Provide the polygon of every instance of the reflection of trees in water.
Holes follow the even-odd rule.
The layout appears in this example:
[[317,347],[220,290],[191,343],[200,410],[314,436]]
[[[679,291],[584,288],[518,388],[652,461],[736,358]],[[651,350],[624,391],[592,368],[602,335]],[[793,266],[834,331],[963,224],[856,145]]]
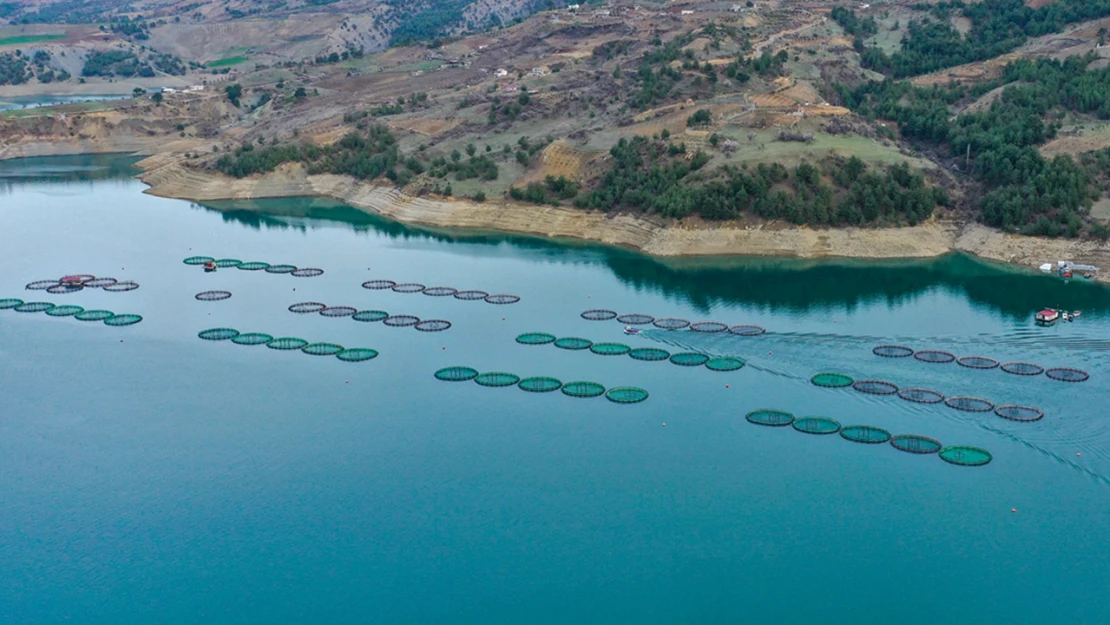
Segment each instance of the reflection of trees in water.
[[1055,278],[1006,270],[964,255],[953,254],[934,259],[877,261],[821,261],[757,258],[715,258],[656,259],[627,250],[578,242],[565,243],[534,237],[507,234],[452,232],[410,226],[322,198],[286,198],[280,199],[214,203],[205,208],[219,212],[225,221],[240,223],[253,228],[296,228],[302,231],[332,224],[403,240],[425,240],[459,245],[456,252],[473,253],[480,247],[507,246],[560,263],[605,263],[623,283],[684,300],[703,312],[718,304],[738,304],[801,312],[817,309],[852,309],[876,303],[901,305],[937,288],[1018,319],[1028,318],[1034,310],[1048,306],[1089,312],[1110,310],[1110,289],[1090,284],[1069,284]]
[[24,184],[45,182],[58,183],[81,183],[95,181],[129,179],[139,172],[134,166],[140,157],[117,154],[98,154],[93,155],[42,157],[20,159],[5,161],[0,171],[0,189],[9,192],[13,189]]

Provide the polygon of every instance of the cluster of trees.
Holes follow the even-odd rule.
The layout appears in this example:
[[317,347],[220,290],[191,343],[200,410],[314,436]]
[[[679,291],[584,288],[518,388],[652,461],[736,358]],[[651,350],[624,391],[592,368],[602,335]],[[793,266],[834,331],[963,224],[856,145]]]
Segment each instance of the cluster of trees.
[[[494,159],[485,154],[479,155],[473,143],[466,146],[467,160],[463,159],[461,153],[454,149],[449,159],[441,156],[432,160],[429,174],[434,177],[445,178],[453,172],[456,180],[462,181],[467,179],[476,178],[486,181],[496,180],[499,174],[499,169]],[[413,173],[419,174],[425,170],[419,161],[411,157],[405,164]],[[487,145],[487,151],[492,150]]]
[[437,0],[433,2],[414,2],[410,0],[387,0],[387,4],[392,8],[399,21],[391,33],[390,45],[406,45],[423,40],[430,40],[450,34],[451,29],[463,21],[464,11],[475,0]]
[[137,76],[144,77],[152,77],[156,74],[149,65],[143,62],[132,52],[124,50],[94,51],[90,52],[86,59],[85,64],[82,70],[82,75],[87,77],[98,76],[110,77],[114,76],[127,77]]
[[877,34],[878,30],[878,25],[872,16],[868,16],[862,19],[858,18],[854,11],[840,7],[834,7],[831,13],[831,18],[839,24],[846,33],[859,37],[867,37]]
[[149,26],[145,22],[139,21],[131,21],[128,17],[124,16],[120,21],[111,23],[109,27],[112,32],[122,37],[138,40],[145,40],[149,39]]
[[531,103],[531,96],[525,89],[513,100],[506,102],[502,102],[499,96],[494,96],[488,115],[488,123],[492,125],[502,121],[506,121],[511,122],[515,121],[527,105]]
[[32,77],[27,68],[27,60],[18,49],[15,53],[6,53],[0,54],[0,85],[10,84],[15,85],[27,82]]
[[305,143],[254,147],[251,143],[241,146],[232,153],[221,156],[215,163],[216,169],[228,175],[240,178],[253,174],[271,171],[281,164],[289,162],[302,162],[307,165],[310,173],[329,173],[347,175],[362,179],[373,179],[384,176],[400,184],[406,184],[411,175],[405,169],[396,169],[402,160],[395,136],[385,126],[370,126],[365,132],[351,132],[332,146],[319,146]]
[[578,194],[578,188],[576,184],[564,176],[555,177],[548,175],[543,183],[531,182],[523,188],[515,187],[509,187],[509,196],[518,201],[525,201],[540,205],[549,204],[558,205],[560,200],[569,200],[575,198]]

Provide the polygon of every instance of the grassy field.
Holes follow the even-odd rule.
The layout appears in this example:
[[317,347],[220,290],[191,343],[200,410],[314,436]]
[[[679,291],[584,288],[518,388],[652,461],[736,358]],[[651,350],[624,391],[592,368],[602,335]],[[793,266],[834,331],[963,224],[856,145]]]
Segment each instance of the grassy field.
[[205,68],[219,68],[232,66],[243,63],[249,60],[247,56],[233,56],[220,59],[206,63]]
[[48,34],[44,35],[28,35],[16,36],[4,38],[0,38],[0,46],[32,44],[47,41],[51,41],[65,39],[67,35],[63,34]]

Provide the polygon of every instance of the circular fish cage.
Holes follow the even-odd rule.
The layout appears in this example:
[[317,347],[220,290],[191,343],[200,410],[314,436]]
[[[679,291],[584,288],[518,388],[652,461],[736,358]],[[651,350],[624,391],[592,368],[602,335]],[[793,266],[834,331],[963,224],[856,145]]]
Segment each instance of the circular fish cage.
[[522,379],[518,384],[519,388],[526,391],[538,393],[551,392],[558,390],[562,387],[562,382],[556,378],[548,377],[538,376]]
[[995,408],[994,404],[985,399],[967,396],[959,396],[955,397],[950,397],[945,400],[945,404],[950,407],[959,410],[970,412],[990,412]]
[[637,348],[631,350],[628,355],[632,358],[636,360],[654,362],[668,360],[671,354],[665,350],[657,348]]
[[324,270],[317,268],[299,268],[289,273],[291,276],[301,278],[323,276]]
[[630,404],[642,402],[649,397],[649,393],[644,389],[636,387],[616,387],[610,389],[605,393],[605,397],[612,402],[622,404]]
[[393,315],[395,316],[390,316],[383,320],[383,324],[392,327],[407,327],[414,326],[420,322],[420,318],[410,315]]
[[287,307],[290,312],[301,314],[312,313],[317,313],[328,307],[324,303],[316,302],[300,302]]
[[355,313],[351,318],[360,322],[374,322],[381,321],[389,317],[389,315],[386,311],[376,310],[363,310]]
[[554,342],[555,347],[568,350],[580,350],[589,349],[593,344],[591,340],[575,337],[564,337],[556,340]]
[[732,335],[743,336],[755,336],[763,334],[766,332],[765,328],[757,325],[745,324],[730,326],[729,331]]
[[454,296],[458,290],[452,287],[440,286],[438,287],[428,287],[424,289],[423,293],[428,296],[437,297]]
[[232,268],[237,267],[244,263],[239,259],[225,258],[223,259],[218,259],[214,261],[215,265],[219,268]]
[[938,364],[944,364],[953,362],[957,358],[953,353],[936,350],[922,350],[914,353],[914,358],[923,362]]
[[845,426],[841,428],[840,433],[841,437],[849,441],[866,444],[882,444],[891,441],[891,434],[886,430],[875,427],[863,425],[856,425],[854,426]]
[[1039,375],[1044,372],[1044,368],[1036,364],[1024,362],[1008,362],[1001,365],[1002,371],[1015,375],[1032,376]]
[[1031,422],[1040,420],[1044,415],[1043,411],[1033,407],[1018,405],[1003,405],[995,408],[994,412],[998,416],[1009,420],[1023,422]]
[[271,349],[287,351],[296,350],[300,350],[309,344],[309,341],[296,337],[278,337],[266,343],[267,347]]
[[550,334],[541,332],[531,332],[518,335],[515,339],[517,343],[528,345],[541,345],[551,343],[556,341],[556,337]]
[[614,356],[627,354],[631,351],[631,347],[625,344],[608,342],[610,343],[594,343],[589,348],[592,353],[605,356]]
[[440,369],[435,372],[434,377],[439,380],[444,381],[459,382],[472,380],[477,377],[479,372],[475,369],[463,366],[452,366]]
[[450,328],[452,325],[450,321],[439,319],[431,319],[429,320],[422,320],[413,326],[415,329],[422,332],[435,332],[444,331]]
[[660,319],[655,319],[653,325],[656,327],[667,330],[681,330],[691,325],[689,320],[678,318],[662,318]]
[[746,363],[742,360],[738,358],[724,356],[726,357],[717,357],[709,359],[705,364],[706,368],[713,371],[724,372],[735,371],[744,367]]
[[671,355],[669,359],[671,363],[681,366],[694,367],[706,364],[710,359],[708,355],[694,352],[683,352]]
[[631,325],[645,325],[653,323],[655,319],[653,316],[644,314],[633,313],[631,314],[625,314],[621,315],[616,318],[620,323]]
[[899,389],[895,384],[881,380],[860,380],[853,383],[853,388],[860,392],[877,395],[891,395],[897,393]]
[[210,328],[197,333],[199,338],[206,340],[218,341],[232,339],[240,335],[238,330],[231,328]]
[[63,294],[70,294],[84,290],[84,286],[79,283],[64,283],[64,282],[50,287],[44,290],[48,293],[54,295]]
[[592,321],[608,321],[617,318],[618,314],[614,311],[605,309],[593,309],[582,312],[580,316],[584,319]]
[[268,343],[274,339],[272,335],[264,333],[259,333],[254,332],[250,333],[242,333],[231,338],[232,342],[239,345],[252,346],[263,345]]
[[311,343],[302,347],[301,351],[307,354],[317,356],[326,356],[335,355],[345,350],[344,346],[332,343],[324,342],[319,342],[315,343]]
[[358,312],[356,308],[348,306],[336,306],[332,307],[326,307],[318,312],[322,316],[336,318],[347,317],[352,316]]
[[225,300],[231,297],[232,293],[228,291],[206,291],[195,294],[195,299],[201,301],[216,301]]
[[246,271],[259,271],[264,270],[270,267],[269,263],[259,261],[243,262],[237,266],[238,269]]
[[939,457],[946,462],[956,465],[973,467],[986,465],[992,461],[993,457],[987,450],[981,448],[968,446],[951,446],[943,448],[939,452]]
[[128,326],[136,324],[142,321],[143,319],[142,315],[132,314],[116,314],[102,321],[104,324],[110,326]]
[[945,399],[945,396],[937,391],[921,388],[904,388],[898,391],[898,394],[901,399],[917,403],[930,404],[942,403]]
[[485,297],[484,300],[488,303],[498,305],[504,305],[513,304],[519,302],[521,298],[519,296],[511,294],[492,294]]
[[17,312],[26,313],[35,313],[44,312],[56,306],[54,303],[48,302],[25,302],[12,308]]
[[60,280],[36,280],[25,285],[25,290],[46,290],[50,288],[61,284]]
[[454,293],[454,298],[464,301],[474,301],[483,300],[490,295],[487,292],[479,290],[465,290]]
[[996,368],[1000,366],[999,361],[991,358],[979,356],[965,356],[957,359],[957,363],[961,366],[974,369],[987,370]]
[[425,285],[417,283],[399,283],[390,288],[395,292],[399,293],[410,294],[419,293],[425,290]]
[[782,427],[791,425],[795,420],[795,416],[788,412],[771,409],[761,409],[750,412],[745,415],[746,420],[754,424],[773,427]]
[[1045,371],[1046,376],[1054,380],[1066,382],[1082,382],[1088,380],[1090,376],[1086,371],[1073,368],[1058,367],[1056,368],[1050,368]]
[[2,310],[14,308],[24,303],[24,301],[20,299],[16,298],[5,298],[0,300],[0,310]]
[[798,419],[793,422],[794,429],[800,432],[810,434],[825,435],[834,434],[840,431],[841,427],[839,422],[825,417],[807,417]]
[[276,264],[265,268],[265,273],[276,274],[289,274],[297,270],[297,267],[293,265],[283,264]]
[[57,317],[73,316],[84,311],[84,307],[73,305],[59,305],[45,311],[46,315]]
[[842,374],[825,372],[814,375],[810,380],[812,384],[822,387],[829,388],[841,388],[853,385],[854,380],[848,376]]
[[382,290],[391,289],[398,284],[395,281],[382,279],[372,280],[361,283],[363,288],[371,290]]
[[566,395],[578,398],[590,398],[597,397],[604,394],[606,390],[604,386],[595,382],[585,381],[575,381],[564,384],[561,390]]
[[901,451],[918,454],[929,454],[936,453],[942,448],[942,444],[935,439],[918,435],[900,435],[891,438],[890,443],[893,447]]
[[908,347],[896,345],[880,345],[873,348],[872,353],[880,357],[899,358],[908,357],[914,355],[914,350]]
[[117,279],[110,277],[99,277],[84,283],[83,286],[87,288],[102,288],[115,285],[118,281]]
[[189,265],[200,265],[204,264],[208,262],[213,262],[216,260],[212,257],[206,256],[191,256],[183,260],[183,263]]
[[506,372],[488,372],[477,375],[474,379],[477,384],[488,387],[503,387],[514,386],[520,382],[519,376]]
[[706,321],[702,322],[697,322],[690,325],[690,330],[703,333],[719,333],[728,331],[729,327],[725,324],[712,321]]
[[125,292],[138,289],[140,285],[136,282],[132,281],[117,281],[115,284],[103,287],[102,290],[109,292]]
[[348,348],[336,354],[336,359],[346,362],[361,362],[373,359],[379,355],[379,351],[369,348]]
[[102,321],[116,315],[112,311],[95,309],[93,310],[86,310],[76,314],[74,318],[81,321],[95,322],[96,321]]

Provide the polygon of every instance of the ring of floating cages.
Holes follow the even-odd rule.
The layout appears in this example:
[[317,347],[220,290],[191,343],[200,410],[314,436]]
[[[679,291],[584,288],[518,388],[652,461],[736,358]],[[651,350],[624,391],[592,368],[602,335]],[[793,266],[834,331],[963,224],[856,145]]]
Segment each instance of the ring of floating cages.
[[381,321],[389,317],[388,312],[379,310],[361,310],[352,315],[352,319],[362,322],[374,322]]
[[259,261],[243,262],[237,266],[238,269],[246,271],[259,271],[264,270],[270,267],[269,263]]
[[898,391],[898,395],[901,399],[917,403],[930,404],[942,403],[946,399],[943,394],[933,390],[922,388],[903,388]]
[[995,408],[994,411],[997,416],[1013,421],[1030,422],[1040,420],[1044,415],[1043,411],[1033,407],[1020,405],[1003,405]]
[[955,397],[950,397],[945,400],[945,404],[950,407],[959,410],[970,412],[990,412],[995,408],[994,404],[987,400],[981,398],[966,396],[957,396]]
[[556,378],[541,376],[523,378],[518,384],[519,388],[526,391],[540,393],[557,391],[562,387],[562,382]]
[[872,353],[880,357],[897,358],[908,357],[914,355],[914,350],[906,346],[894,345],[880,345],[873,348]]
[[591,340],[577,337],[562,337],[554,341],[554,346],[561,349],[574,350],[582,350],[590,348],[593,344]]
[[371,280],[361,283],[363,288],[371,290],[384,290],[393,288],[397,283],[391,280],[379,279],[377,280]]
[[306,345],[300,350],[307,354],[318,356],[326,356],[335,355],[345,350],[344,346],[337,344],[325,342],[319,342]]
[[243,261],[239,259],[229,258],[225,258],[219,259],[213,261],[217,268],[234,268],[239,266],[243,264]]
[[886,430],[871,426],[863,425],[843,426],[840,431],[840,436],[845,439],[854,442],[866,444],[881,444],[889,442],[892,438],[891,433]]
[[841,388],[851,386],[854,381],[851,377],[837,373],[825,372],[814,375],[810,380],[812,384],[822,387],[829,388]]
[[942,448],[942,444],[936,439],[918,435],[899,435],[891,438],[890,443],[893,447],[901,451],[918,454],[929,454],[936,453]]
[[84,307],[73,305],[59,305],[45,311],[46,315],[58,317],[73,316],[84,311]]
[[715,333],[726,332],[729,328],[727,325],[719,322],[711,321],[692,323],[690,326],[691,331],[706,333]]
[[431,319],[429,320],[422,320],[414,325],[415,329],[422,332],[435,332],[444,331],[450,328],[452,325],[450,321],[439,319]]
[[15,311],[23,313],[35,313],[44,312],[54,307],[55,304],[48,302],[25,302],[18,305],[13,308]]
[[479,290],[466,290],[462,291],[458,291],[453,294],[454,298],[465,301],[472,301],[483,300],[490,295],[489,293]]
[[36,280],[25,285],[25,290],[45,290],[51,287],[62,284],[59,280]]
[[319,268],[299,268],[289,273],[291,276],[300,278],[309,277],[316,277],[321,275],[325,272]]
[[13,298],[5,298],[0,300],[0,310],[11,309],[16,307],[24,303],[23,299]]
[[289,306],[288,311],[299,314],[313,313],[317,313],[327,308],[326,304],[318,302],[300,302]]
[[479,372],[471,367],[461,366],[452,366],[437,370],[434,375],[436,379],[443,381],[459,382],[472,380],[478,376]]
[[225,300],[231,297],[232,293],[228,291],[217,291],[204,291],[196,294],[195,299],[202,301],[216,301]]
[[136,324],[142,321],[143,317],[141,315],[133,314],[116,314],[104,320],[103,323],[109,326],[128,326]]
[[957,357],[949,352],[937,350],[922,350],[914,353],[914,358],[920,361],[937,364],[944,364],[953,362]]
[[390,288],[395,292],[408,294],[419,293],[425,290],[425,285],[417,283],[399,283]]
[[62,294],[68,294],[82,291],[85,287],[79,283],[61,283],[50,287],[45,290],[47,293],[55,295]]
[[125,292],[138,289],[140,285],[136,282],[132,281],[119,281],[114,284],[102,288],[103,291],[112,292]]
[[738,370],[744,367],[746,363],[742,360],[734,357],[723,356],[709,359],[705,364],[706,368],[713,371],[723,372],[734,371]]
[[823,417],[805,417],[794,420],[793,427],[797,431],[809,434],[825,435],[834,434],[840,431],[841,427],[840,423],[835,420]]
[[515,385],[520,382],[520,377],[514,374],[506,372],[487,372],[476,375],[474,379],[477,384],[488,387],[506,387]]
[[417,324],[421,321],[418,317],[410,315],[395,315],[387,317],[383,320],[383,324],[392,327],[409,327]]
[[379,351],[369,348],[348,348],[336,354],[336,358],[345,362],[361,362],[373,359],[379,355]]
[[566,395],[578,398],[590,398],[597,397],[604,394],[606,390],[604,386],[598,383],[589,381],[574,381],[564,384],[561,390]]
[[231,338],[231,340],[234,344],[249,346],[263,345],[268,343],[274,339],[272,335],[264,333],[242,333]]
[[204,256],[191,256],[183,260],[183,263],[189,265],[201,265],[206,263],[215,261],[214,257]]
[[655,319],[651,315],[636,313],[632,313],[630,314],[625,314],[621,315],[616,318],[620,323],[631,325],[645,325],[653,323]]
[[347,306],[336,306],[334,307],[326,307],[318,312],[319,314],[326,317],[331,317],[335,318],[352,316],[358,312],[356,308]]
[[974,369],[987,370],[996,368],[1000,366],[999,361],[991,358],[979,356],[964,356],[957,359],[957,363],[961,366]]
[[87,321],[91,322],[98,321],[102,321],[115,315],[115,313],[111,311],[99,309],[94,309],[92,310],[85,310],[75,315],[74,318],[81,321]]
[[1054,368],[1050,368],[1045,371],[1046,376],[1054,380],[1066,382],[1082,382],[1088,380],[1090,376],[1087,372],[1079,369],[1063,367],[1058,367]]
[[853,383],[853,388],[858,391],[865,393],[879,395],[890,395],[898,392],[898,387],[893,383],[881,380],[860,380]]
[[667,330],[678,330],[686,328],[691,325],[689,320],[678,318],[661,318],[653,320],[653,325],[656,327]]
[[86,282],[82,285],[87,288],[102,288],[115,285],[118,281],[117,279],[110,277],[100,277]]
[[618,318],[618,314],[614,311],[606,309],[592,309],[583,312],[579,315],[584,319],[594,321],[606,321]]
[[682,352],[671,355],[669,359],[671,363],[681,366],[695,367],[706,364],[710,359],[708,355],[694,352]]
[[1008,362],[1001,365],[1002,371],[1015,375],[1032,376],[1039,375],[1044,372],[1044,368],[1033,363],[1021,362]]
[[968,446],[949,446],[940,450],[938,455],[943,460],[951,464],[962,466],[982,466],[991,462],[993,458],[991,454],[986,450],[981,448]]
[[732,334],[740,336],[753,336],[760,335],[766,332],[765,328],[755,325],[745,324],[731,326],[728,331]]
[[297,266],[286,264],[276,264],[265,268],[265,272],[273,274],[288,274],[297,270]]
[[424,289],[423,293],[428,296],[437,297],[453,296],[458,291],[454,287],[440,286],[438,287],[428,287]]
[[519,296],[512,294],[490,294],[483,299],[488,303],[498,305],[504,305],[513,304],[519,302],[521,298]]
[[631,352],[631,347],[622,343],[608,342],[593,343],[589,348],[592,353],[605,356],[615,356],[627,354]]
[[632,358],[636,360],[654,362],[668,360],[671,354],[665,350],[657,348],[637,348],[631,350],[628,355]]
[[71,274],[62,277],[59,281],[64,284],[79,284],[83,285],[87,282],[95,279],[95,276],[91,274]]
[[782,427],[791,425],[795,420],[794,415],[788,412],[774,409],[761,409],[749,412],[745,416],[746,420],[753,424],[774,427]]
[[300,350],[309,344],[309,341],[296,337],[277,337],[266,343],[266,346],[271,349],[280,350]]
[[649,397],[649,393],[644,389],[637,387],[616,387],[610,389],[605,393],[605,397],[610,401],[621,404],[630,404],[642,402]]
[[556,341],[556,337],[550,334],[541,332],[531,332],[518,335],[515,339],[517,343],[528,345],[541,345],[551,343]]

